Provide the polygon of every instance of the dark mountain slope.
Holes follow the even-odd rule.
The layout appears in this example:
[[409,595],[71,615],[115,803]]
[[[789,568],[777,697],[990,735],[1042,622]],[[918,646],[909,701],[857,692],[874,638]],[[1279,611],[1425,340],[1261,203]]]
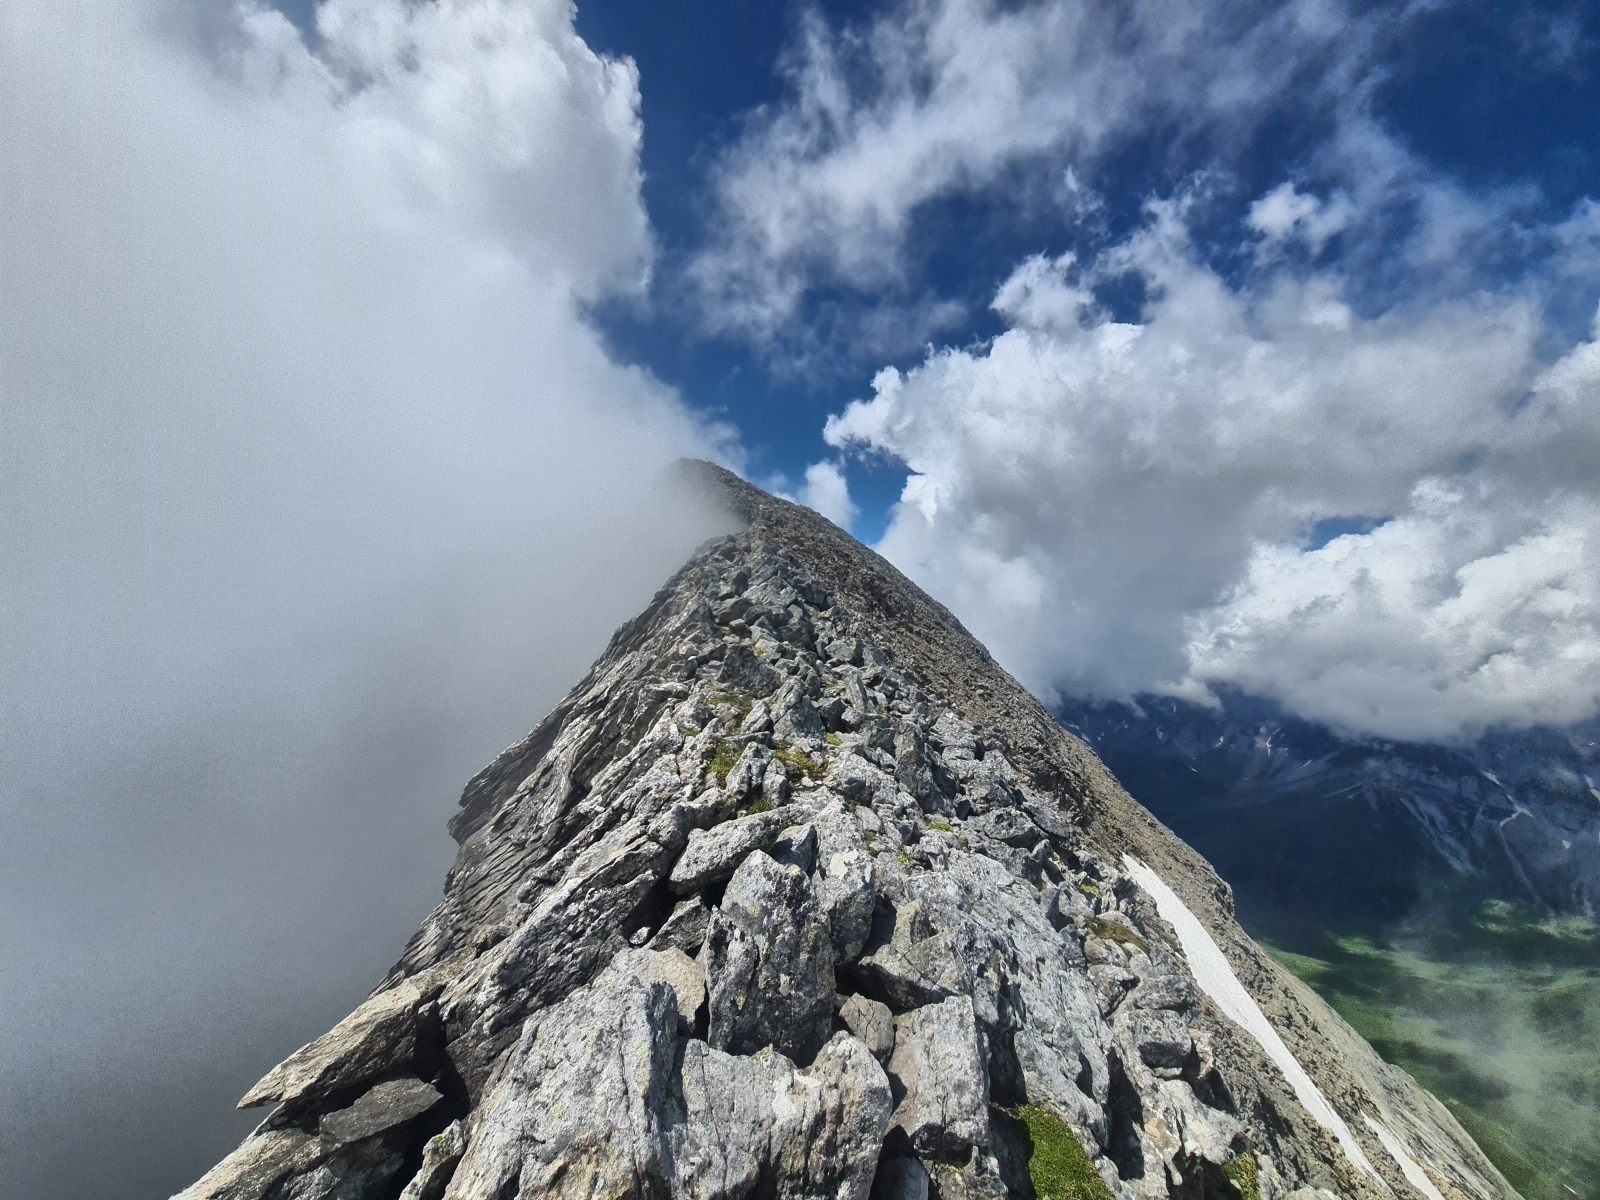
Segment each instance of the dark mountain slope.
[[1123,783],[1166,824],[1203,852],[1235,887],[1243,907],[1264,917],[1390,921],[1450,893],[1475,903],[1487,898],[1521,901],[1547,912],[1594,914],[1600,901],[1600,727],[1500,732],[1457,747],[1347,739],[1246,697],[1228,696],[1219,710],[1168,699],[1143,697],[1138,707],[1070,702],[1059,707],[1060,719],[1087,740]]

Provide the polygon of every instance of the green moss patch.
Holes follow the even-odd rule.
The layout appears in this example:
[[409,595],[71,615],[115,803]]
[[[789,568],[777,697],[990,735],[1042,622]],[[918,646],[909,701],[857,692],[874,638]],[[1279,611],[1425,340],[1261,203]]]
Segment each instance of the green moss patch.
[[740,756],[740,747],[735,743],[725,739],[718,742],[708,762],[708,770],[717,781],[719,787],[726,785],[728,776]]
[[739,716],[741,720],[748,715],[753,706],[753,700],[749,697],[736,692],[726,691],[718,691],[710,694],[709,699],[713,705],[725,706],[734,709]]
[[1228,1165],[1225,1171],[1226,1178],[1233,1186],[1241,1200],[1260,1200],[1260,1190],[1257,1161],[1253,1152],[1245,1151],[1234,1158]]
[[773,758],[795,774],[819,777],[822,772],[820,764],[803,751],[789,746],[774,747]]
[[1148,940],[1119,923],[1100,916],[1090,917],[1088,925],[1091,932],[1106,940],[1136,948],[1148,955],[1150,951]]
[[1032,1105],[1021,1108],[1016,1114],[1026,1128],[1028,1137],[1028,1169],[1038,1200],[1113,1200],[1112,1193],[1095,1169],[1073,1130],[1054,1112]]

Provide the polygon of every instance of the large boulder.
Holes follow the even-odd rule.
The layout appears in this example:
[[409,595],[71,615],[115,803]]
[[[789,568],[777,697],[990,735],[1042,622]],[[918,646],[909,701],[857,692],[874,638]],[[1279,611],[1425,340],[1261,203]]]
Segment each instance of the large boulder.
[[954,1160],[965,1158],[972,1150],[990,1144],[988,1078],[982,1046],[971,1000],[963,995],[905,1013],[896,1019],[895,1044],[887,1069],[898,1102],[890,1126],[902,1133],[919,1153]]
[[662,1160],[663,1127],[673,1104],[678,1043],[678,999],[666,982],[642,983],[623,960],[589,986],[529,1018],[518,1041],[473,1116],[467,1148],[445,1192],[447,1200],[477,1200],[491,1196],[537,1196],[553,1200],[615,1200],[668,1194],[667,1168]]
[[274,1102],[292,1107],[351,1090],[409,1063],[415,1050],[418,1012],[438,994],[447,978],[445,971],[435,969],[402,981],[368,999],[325,1034],[294,1052],[247,1091],[238,1104],[241,1109]]
[[685,1122],[671,1134],[674,1195],[689,1197],[736,1197],[758,1194],[803,1200],[815,1197],[862,1200],[868,1195],[891,1109],[890,1087],[882,1069],[859,1040],[843,1032],[827,1042],[810,1068],[798,1070],[782,1055],[768,1049],[748,1058],[726,1054],[695,1041],[685,1045],[681,1083]]
[[857,825],[844,810],[843,805],[836,802],[821,811],[813,821],[817,839],[817,849],[814,880],[817,896],[828,921],[835,959],[839,963],[852,962],[859,956],[871,932],[876,900],[875,871],[871,854]]
[[832,1037],[804,1070],[771,1047],[751,1056],[731,1054],[685,1036],[677,1022],[672,990],[639,978],[652,968],[647,957],[630,951],[590,985],[531,1019],[470,1125],[469,1144],[444,1193],[447,1200],[477,1200],[489,1196],[622,1200],[626,1197],[743,1197],[757,1193],[796,1200],[811,1197],[866,1200],[893,1103],[886,1075],[866,1047],[845,1032]]
[[670,888],[675,894],[683,895],[702,890],[729,878],[735,870],[753,851],[770,846],[784,829],[808,818],[813,810],[806,805],[794,804],[725,821],[708,829],[696,829],[690,832],[682,854],[673,866],[668,879]]
[[377,1084],[349,1106],[326,1114],[319,1120],[318,1131],[323,1138],[342,1143],[357,1142],[405,1123],[425,1113],[443,1098],[433,1085],[414,1077],[402,1077]]
[[834,962],[830,930],[807,875],[759,851],[750,854],[730,879],[720,907],[712,918],[700,959],[706,970],[709,993],[709,1041],[715,1048],[748,1055],[770,1045],[797,1061],[808,1063],[829,1037],[834,999]]

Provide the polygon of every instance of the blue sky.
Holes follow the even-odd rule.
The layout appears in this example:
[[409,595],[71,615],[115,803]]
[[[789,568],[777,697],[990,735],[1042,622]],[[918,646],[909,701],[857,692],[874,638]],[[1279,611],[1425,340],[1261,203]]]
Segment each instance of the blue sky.
[[[682,260],[706,239],[711,211],[708,172],[719,151],[737,136],[743,116],[757,106],[781,102],[784,91],[777,64],[797,28],[799,5],[761,6],[730,0],[712,0],[689,13],[683,7],[637,1],[579,6],[577,29],[596,49],[631,57],[640,65],[645,135],[643,154],[645,199],[662,245],[662,277],[652,306],[619,305],[605,314],[605,327],[620,355],[645,364],[700,404],[732,419],[743,432],[753,473],[801,476],[806,465],[827,453],[820,432],[824,416],[861,389],[864,364],[844,364],[822,377],[774,366],[771,355],[738,339],[708,335],[672,298]],[[854,470],[857,495],[864,507],[860,534],[879,533],[905,473],[887,464],[861,463]],[[849,21],[856,5],[819,5],[819,11]]]
[[[767,346],[705,332],[691,306],[674,303],[683,259],[716,234],[709,175],[751,108],[782,103],[787,93],[778,62],[797,36],[800,7],[718,2],[697,6],[692,16],[674,4],[591,2],[578,6],[578,31],[598,50],[632,57],[640,67],[644,126],[645,199],[663,251],[652,306],[624,305],[606,313],[605,328],[621,355],[646,364],[697,403],[728,415],[743,432],[752,473],[797,476],[827,451],[820,437],[824,417],[866,392],[870,373],[885,362],[907,365],[920,357],[915,345],[880,360],[861,353],[844,322],[833,321],[828,296],[813,297],[794,319],[817,327],[829,341],[829,362],[797,372]],[[1405,24],[1374,62],[1374,116],[1426,166],[1474,190],[1529,189],[1529,212],[1557,221],[1594,190],[1600,174],[1599,14],[1590,5],[1443,4]],[[1136,129],[1091,169],[1077,168],[1106,201],[1093,229],[1076,228],[1056,210],[1017,211],[1003,195],[953,193],[927,203],[916,212],[910,259],[916,281],[964,308],[942,339],[953,342],[992,336],[1000,329],[986,302],[1014,264],[1030,252],[1058,253],[1114,240],[1138,223],[1145,199],[1172,191],[1201,171],[1225,176],[1200,233],[1225,279],[1240,271],[1239,231],[1251,201],[1310,161],[1329,129],[1326,113],[1286,92],[1273,98],[1273,112],[1238,145],[1225,145],[1231,130],[1178,136],[1159,126]],[[898,464],[853,459],[848,468],[863,537],[878,536],[905,472]],[[834,4],[808,7],[836,28],[858,25],[885,6]],[[1397,285],[1378,274],[1370,282],[1372,305],[1388,303]],[[1513,252],[1486,269],[1509,276],[1530,267]],[[1073,165],[1070,155],[1029,164],[1038,175]],[[1138,294],[1107,289],[1107,296],[1136,316]],[[1587,322],[1586,304],[1576,297],[1567,318]]]

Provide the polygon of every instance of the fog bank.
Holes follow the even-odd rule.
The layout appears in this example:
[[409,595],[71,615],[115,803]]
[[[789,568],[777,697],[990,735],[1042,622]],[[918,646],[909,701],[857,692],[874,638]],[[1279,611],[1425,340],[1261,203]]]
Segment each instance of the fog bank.
[[639,193],[638,81],[631,64],[594,56],[574,33],[566,4],[488,1],[412,7],[395,0],[334,0],[320,9],[314,49],[276,12],[152,2],[9,7],[0,13],[0,545],[0,909],[0,1151],[10,1189],[39,1198],[162,1196],[208,1166],[246,1127],[228,1112],[244,1085],[359,1000],[435,900],[452,847],[442,828],[464,779],[539,718],[717,521],[661,481],[677,454],[726,452],[725,439],[647,375],[612,362],[584,315],[585,304],[641,288],[653,253]]

